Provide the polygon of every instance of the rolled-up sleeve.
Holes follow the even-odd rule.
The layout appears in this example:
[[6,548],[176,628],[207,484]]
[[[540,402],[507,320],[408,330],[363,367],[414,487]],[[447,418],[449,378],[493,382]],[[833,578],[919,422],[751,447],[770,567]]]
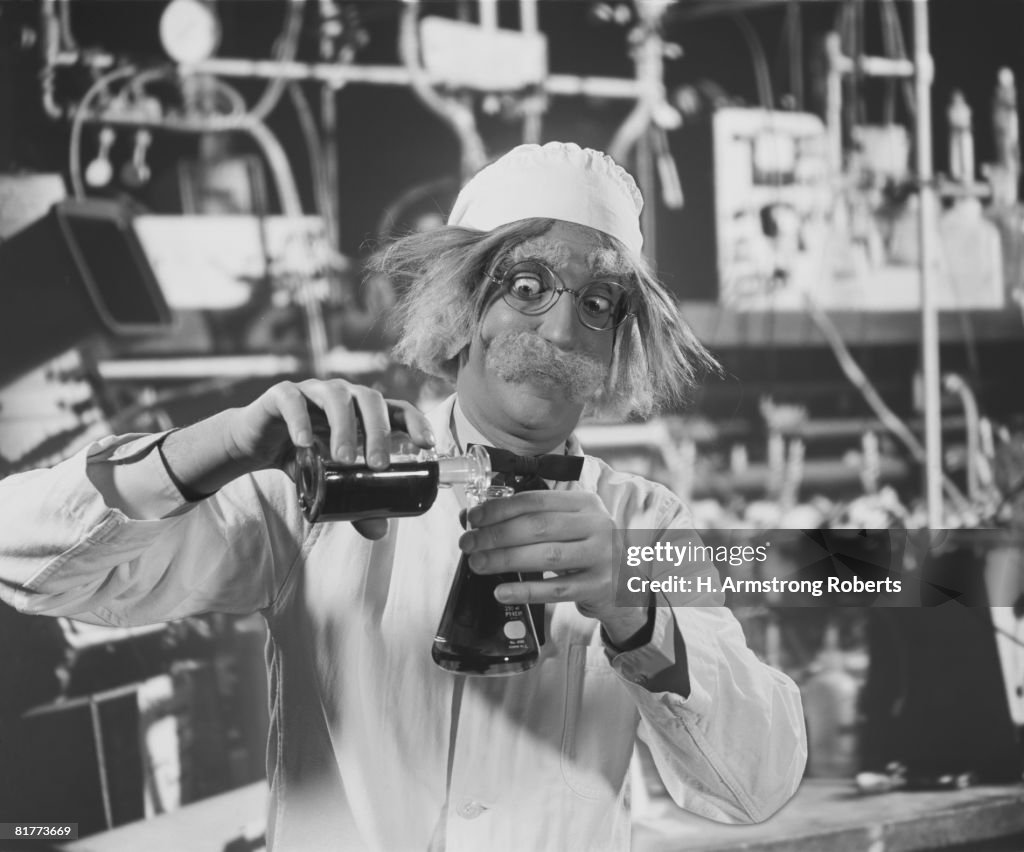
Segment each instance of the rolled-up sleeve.
[[[807,757],[806,732],[799,689],[787,675],[760,661],[747,645],[740,624],[725,604],[713,564],[696,565],[691,575],[693,589],[698,588],[696,577],[710,578],[712,593],[660,596],[651,640],[641,648],[611,656],[611,663],[635,701],[641,717],[639,734],[650,749],[666,789],[678,805],[705,818],[726,822],[747,823],[765,821],[791,798],[801,781]],[[654,531],[659,541],[699,542],[699,535],[690,528],[691,518],[679,501],[665,491]]]
[[[24,612],[68,616],[94,622],[126,626],[164,621],[209,611],[249,613],[269,605],[299,553],[306,529],[286,475],[276,470],[239,478],[213,496],[198,503],[186,503],[170,479],[154,447],[161,436],[123,436],[103,439],[53,468],[10,476],[0,482],[0,599]],[[127,476],[117,469],[132,470]]]
[[664,611],[665,619],[674,618],[685,653],[690,692],[685,698],[671,691],[657,690],[664,673],[637,683],[624,676],[625,685],[636,702],[641,715],[640,736],[650,748],[661,778],[674,801],[693,813],[722,822],[760,822],[772,815],[790,799],[800,783],[806,760],[806,738],[799,690],[788,676],[760,662],[746,646],[739,623],[726,608],[694,606]]

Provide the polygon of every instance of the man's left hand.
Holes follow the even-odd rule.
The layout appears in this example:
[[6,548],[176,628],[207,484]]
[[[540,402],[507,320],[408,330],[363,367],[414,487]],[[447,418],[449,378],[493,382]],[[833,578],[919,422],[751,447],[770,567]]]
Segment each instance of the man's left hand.
[[[468,512],[469,530],[460,537],[460,550],[470,555],[470,567],[479,574],[522,573],[524,582],[501,584],[494,594],[503,603],[549,603],[573,601],[582,614],[600,620],[612,643],[621,644],[643,627],[647,619],[647,611],[637,607],[618,607],[615,603],[615,582],[618,552],[615,523],[596,494],[580,491],[531,491],[477,505]],[[552,572],[554,576],[543,578],[543,572]]]

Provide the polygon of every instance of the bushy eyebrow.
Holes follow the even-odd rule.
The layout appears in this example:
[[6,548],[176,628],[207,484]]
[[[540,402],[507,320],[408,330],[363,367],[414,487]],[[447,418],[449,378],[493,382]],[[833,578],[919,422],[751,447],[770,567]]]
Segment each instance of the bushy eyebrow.
[[633,271],[628,259],[619,252],[612,248],[605,248],[592,251],[587,256],[587,262],[594,275],[600,276],[604,275],[617,276],[631,275]]
[[[508,258],[513,262],[535,257],[543,261],[554,269],[563,266],[569,261],[571,254],[568,248],[562,243],[542,235],[517,245],[508,253]],[[619,252],[612,248],[600,248],[587,253],[586,260],[592,275],[596,277],[607,276],[615,277],[628,276],[633,272],[627,259]]]
[[557,241],[549,239],[542,235],[528,240],[513,247],[508,256],[510,260],[514,262],[531,258],[539,259],[553,267],[563,266],[570,259],[570,252],[565,245]]

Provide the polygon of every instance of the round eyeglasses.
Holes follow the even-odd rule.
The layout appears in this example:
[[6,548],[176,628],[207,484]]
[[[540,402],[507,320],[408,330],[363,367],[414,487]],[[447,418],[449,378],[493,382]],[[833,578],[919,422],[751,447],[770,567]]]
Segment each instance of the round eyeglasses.
[[633,314],[628,311],[628,289],[616,281],[602,279],[591,281],[578,290],[567,288],[557,274],[541,261],[534,259],[526,259],[488,273],[487,277],[499,285],[503,301],[512,308],[526,315],[540,315],[550,310],[564,292],[574,299],[578,318],[585,327],[597,331],[614,330]]

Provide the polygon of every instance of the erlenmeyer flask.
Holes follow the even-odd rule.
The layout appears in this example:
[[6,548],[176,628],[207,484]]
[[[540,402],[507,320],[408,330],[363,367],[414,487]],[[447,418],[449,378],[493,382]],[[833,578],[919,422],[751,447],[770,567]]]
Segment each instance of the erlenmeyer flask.
[[[468,565],[468,556],[462,554],[433,643],[432,656],[436,664],[445,670],[469,675],[500,676],[525,672],[539,660],[539,645],[536,632],[528,604],[503,604],[494,598],[494,590],[503,583],[522,581],[519,573],[481,575],[474,573]],[[487,500],[509,497],[515,493],[513,488],[505,486],[487,486],[480,488],[466,487],[469,508]]]

